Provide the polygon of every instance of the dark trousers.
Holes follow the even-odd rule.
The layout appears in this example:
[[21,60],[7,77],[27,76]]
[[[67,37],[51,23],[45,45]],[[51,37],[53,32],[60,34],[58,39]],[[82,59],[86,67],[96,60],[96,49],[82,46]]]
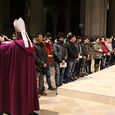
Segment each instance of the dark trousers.
[[60,63],[55,61],[54,63],[55,71],[55,81],[56,87],[58,87],[62,85],[63,81],[65,68],[60,68]]
[[48,65],[46,73],[46,79],[48,86],[48,87],[52,87],[51,80],[51,76],[50,65]]
[[87,60],[86,71],[87,73],[91,73],[91,60]]
[[75,67],[75,63],[76,63],[75,59],[68,59],[67,62],[67,67],[65,71],[65,75],[64,80],[67,82],[71,81],[72,78],[74,73]]
[[44,91],[44,75],[40,72],[37,73],[38,83],[38,92],[41,93]]

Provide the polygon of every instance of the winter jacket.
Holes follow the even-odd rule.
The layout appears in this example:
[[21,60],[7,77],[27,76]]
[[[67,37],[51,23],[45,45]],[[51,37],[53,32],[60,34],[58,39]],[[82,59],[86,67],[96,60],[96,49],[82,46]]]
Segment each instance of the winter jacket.
[[73,43],[69,41],[68,41],[66,45],[68,52],[68,59],[74,59],[78,58],[79,52],[78,48],[75,43]]
[[101,42],[102,51],[104,52],[102,52],[103,56],[107,55],[108,51],[107,47],[104,42]]
[[99,43],[95,43],[93,46],[95,52],[94,53],[94,59],[101,59],[102,58],[102,54],[103,50],[102,52],[101,44]]
[[54,60],[58,62],[62,62],[63,60],[67,60],[68,55],[67,50],[65,44],[61,43],[59,42],[61,41],[55,40],[53,46],[53,48]]
[[36,70],[37,72],[41,72],[43,70],[41,69],[45,69],[43,68],[44,64],[44,63],[48,64],[48,57],[46,52],[45,45],[42,43],[38,44],[38,43],[34,45],[35,47],[35,56]]

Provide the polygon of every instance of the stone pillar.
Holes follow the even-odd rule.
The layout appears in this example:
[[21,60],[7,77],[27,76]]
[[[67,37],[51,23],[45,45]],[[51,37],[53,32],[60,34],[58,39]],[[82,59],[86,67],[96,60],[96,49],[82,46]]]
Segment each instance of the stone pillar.
[[106,36],[106,21],[107,7],[106,8],[107,4],[107,0],[85,0],[85,20],[83,25],[84,27],[84,35],[87,36],[91,37],[92,36],[96,36],[94,37],[99,36]]
[[115,36],[115,0],[108,0],[108,6],[109,4],[108,9],[108,14],[107,18],[108,16],[107,22],[108,26],[107,24],[107,37],[108,35],[111,36]]
[[43,0],[30,0],[30,15],[29,19],[30,17],[30,22],[29,27],[30,33],[31,35],[35,35],[37,32],[42,33],[43,33],[43,25],[44,27],[43,20]]

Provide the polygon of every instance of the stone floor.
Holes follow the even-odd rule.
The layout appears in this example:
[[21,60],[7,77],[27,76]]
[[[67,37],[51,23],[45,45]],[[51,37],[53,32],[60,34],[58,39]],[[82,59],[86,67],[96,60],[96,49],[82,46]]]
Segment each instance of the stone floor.
[[[73,82],[66,84],[65,84],[56,91],[49,91],[47,90],[48,95],[40,97],[40,106],[41,108],[40,115],[115,115],[115,66],[113,66],[106,69],[95,73],[85,77],[79,79]],[[56,95],[57,93],[58,91],[58,95]]]
[[[47,90],[47,84],[45,84],[48,95],[46,96],[41,96],[40,99],[40,106],[41,110],[40,111],[40,115],[115,115],[115,66],[113,66],[106,69],[95,73],[85,77],[79,79],[73,82],[66,84],[65,84],[57,90],[53,91],[51,91]],[[55,87],[54,80],[54,68],[51,68],[52,74],[53,87],[54,85]],[[57,94],[58,92],[58,96]],[[4,115],[6,115],[5,113]]]
[[94,102],[85,100],[83,100],[71,97],[59,95],[52,97],[41,97],[40,101],[41,107],[41,115],[115,115],[115,106],[112,106],[104,104]]

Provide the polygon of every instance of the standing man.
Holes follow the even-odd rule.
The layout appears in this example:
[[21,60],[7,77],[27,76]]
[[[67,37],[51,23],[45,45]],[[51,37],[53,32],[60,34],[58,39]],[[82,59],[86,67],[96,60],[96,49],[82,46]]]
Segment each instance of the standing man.
[[56,40],[55,41],[53,45],[54,60],[55,72],[55,78],[56,88],[57,88],[62,85],[63,81],[63,79],[65,68],[64,67],[60,67],[60,63],[61,65],[65,65],[66,64],[67,56],[67,52],[66,48],[64,44],[64,34],[63,33],[59,33]]
[[78,50],[75,44],[76,40],[76,36],[72,34],[70,34],[67,39],[68,41],[66,45],[68,53],[67,66],[65,73],[65,74],[64,78],[66,83],[69,82],[76,80],[76,79],[73,74],[74,74],[75,64],[76,64],[76,60],[78,60]]
[[48,59],[46,51],[44,42],[43,41],[43,35],[38,33],[37,33],[34,40],[36,41],[34,41],[35,45],[35,55],[36,69],[38,80],[38,88],[39,90],[38,91],[40,95],[47,95],[47,94],[44,89],[44,76],[46,73],[48,65]]
[[50,33],[46,33],[45,37],[44,38],[45,46],[48,57],[48,64],[46,74],[46,80],[48,85],[48,89],[51,90],[55,90],[55,88],[53,88],[51,81],[51,73],[50,66],[52,65],[53,61],[53,50],[52,52],[53,48],[51,39],[52,37]]

